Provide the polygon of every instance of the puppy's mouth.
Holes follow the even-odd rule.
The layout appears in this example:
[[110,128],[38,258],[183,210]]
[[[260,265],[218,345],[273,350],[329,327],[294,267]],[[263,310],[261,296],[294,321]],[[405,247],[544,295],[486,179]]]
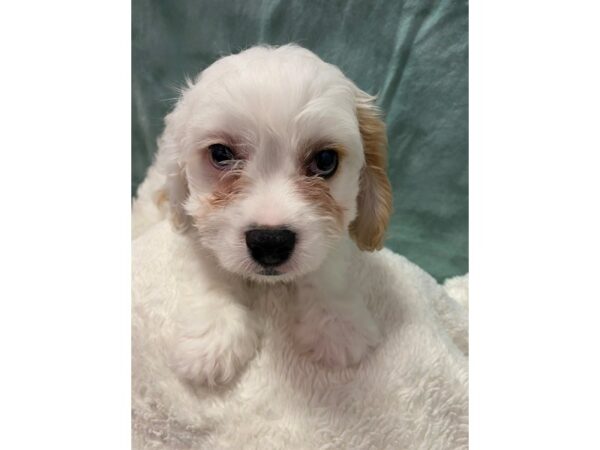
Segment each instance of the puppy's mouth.
[[298,276],[289,267],[273,266],[264,266],[260,267],[257,267],[249,273],[245,274],[250,280],[261,283],[271,284],[286,283],[291,282]]
[[282,274],[283,273],[279,271],[272,267],[266,267],[268,268],[264,268],[259,271],[258,274],[266,276],[277,276]]

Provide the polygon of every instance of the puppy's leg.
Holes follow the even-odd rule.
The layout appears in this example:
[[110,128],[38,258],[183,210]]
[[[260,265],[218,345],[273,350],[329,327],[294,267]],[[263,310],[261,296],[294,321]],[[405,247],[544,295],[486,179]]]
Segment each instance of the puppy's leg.
[[380,340],[380,331],[359,295],[351,278],[347,277],[347,252],[342,249],[330,257],[319,271],[307,277],[299,283],[294,329],[294,337],[301,351],[308,353],[315,360],[331,366],[346,367],[359,363],[371,348],[375,347]]
[[207,291],[199,298],[182,304],[176,314],[176,324],[171,364],[176,373],[182,378],[190,381],[212,385],[226,383],[232,380],[239,371],[255,354],[258,342],[257,327],[248,309],[237,301],[233,292],[218,288]]

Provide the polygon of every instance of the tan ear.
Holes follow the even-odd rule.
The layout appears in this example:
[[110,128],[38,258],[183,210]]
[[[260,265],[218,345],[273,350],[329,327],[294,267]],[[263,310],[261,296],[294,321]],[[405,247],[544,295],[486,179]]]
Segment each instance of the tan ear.
[[357,217],[350,225],[350,234],[361,250],[371,251],[381,249],[383,245],[384,237],[389,221],[392,207],[392,200],[391,187],[387,175],[387,142],[386,129],[379,110],[374,103],[375,98],[359,90],[356,102],[356,112],[365,155],[365,165],[362,170],[360,178],[360,188],[357,200]]
[[178,157],[178,148],[175,140],[171,138],[168,128],[159,139],[158,143],[157,164],[160,172],[165,175],[165,181],[164,185],[155,195],[155,201],[158,207],[168,199],[169,211],[169,216],[173,226],[177,231],[182,232],[187,230],[191,221],[184,208],[184,204],[188,197],[189,191],[185,169],[182,167]]
[[190,225],[191,221],[184,208],[184,204],[189,194],[186,176],[181,169],[179,172],[168,177],[165,186],[169,200],[170,212],[170,219],[173,226],[178,232],[183,232],[187,230]]

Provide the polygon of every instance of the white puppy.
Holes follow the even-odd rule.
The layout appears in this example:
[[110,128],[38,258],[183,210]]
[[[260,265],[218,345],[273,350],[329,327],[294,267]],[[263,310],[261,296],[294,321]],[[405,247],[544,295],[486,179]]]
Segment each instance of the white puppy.
[[216,61],[185,88],[174,110],[166,118],[166,128],[159,142],[157,164],[167,178],[162,197],[168,201],[171,218],[177,230],[189,236],[191,246],[197,246],[198,266],[194,269],[204,292],[184,299],[175,314],[177,327],[172,350],[172,366],[182,378],[211,384],[229,382],[257,350],[258,330],[246,297],[253,285],[288,284],[297,295],[293,333],[299,351],[306,352],[321,363],[343,367],[357,363],[379,339],[378,329],[344,270],[358,249],[369,251],[381,248],[391,209],[391,194],[386,172],[386,132],[373,98],[356,87],[337,67],[326,63],[308,50],[292,45],[275,48],[259,46]]

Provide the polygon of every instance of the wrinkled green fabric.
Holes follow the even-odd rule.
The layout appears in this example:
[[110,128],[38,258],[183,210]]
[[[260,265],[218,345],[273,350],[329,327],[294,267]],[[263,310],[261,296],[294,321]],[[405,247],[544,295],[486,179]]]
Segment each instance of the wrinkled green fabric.
[[394,194],[394,212],[385,245],[417,263],[439,280],[468,272],[468,6],[466,1],[426,1],[354,0],[350,1],[212,0],[185,0],[171,1],[133,0],[133,15],[132,193],[142,180],[156,150],[156,139],[162,130],[164,116],[173,105],[186,75],[193,76],[222,56],[259,43],[280,44],[295,42],[313,51],[326,61],[336,64],[362,89],[379,96],[379,104],[385,112],[390,145],[389,158],[389,174]]

